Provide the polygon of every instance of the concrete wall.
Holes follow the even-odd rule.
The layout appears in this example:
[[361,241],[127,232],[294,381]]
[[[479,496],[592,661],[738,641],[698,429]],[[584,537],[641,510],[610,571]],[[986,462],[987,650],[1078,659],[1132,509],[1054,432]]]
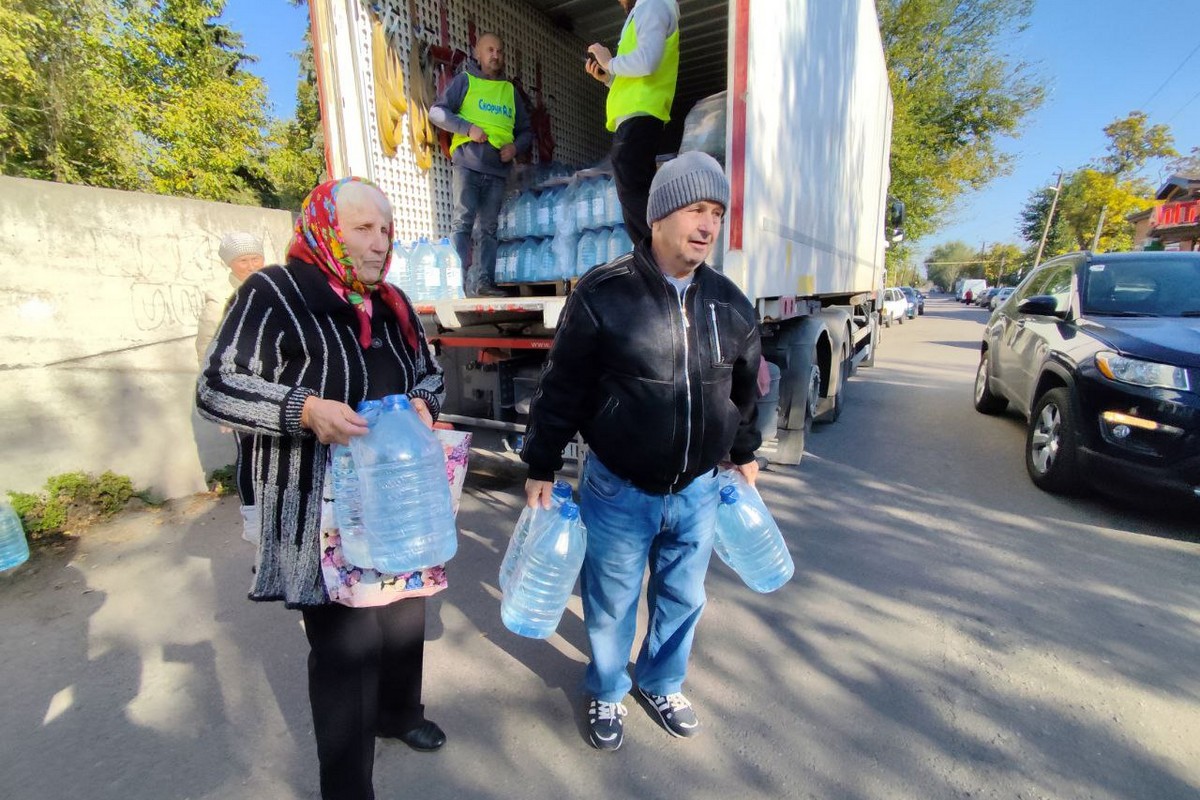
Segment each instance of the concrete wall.
[[81,469],[96,472],[108,469],[131,476],[136,485],[170,498],[204,490],[206,471],[233,462],[232,440],[195,415],[193,398],[197,369],[194,340],[203,294],[208,285],[229,286],[216,249],[223,234],[240,229],[262,236],[268,264],[281,259],[293,228],[290,212],[12,178],[0,177],[0,491],[38,489],[49,475]]

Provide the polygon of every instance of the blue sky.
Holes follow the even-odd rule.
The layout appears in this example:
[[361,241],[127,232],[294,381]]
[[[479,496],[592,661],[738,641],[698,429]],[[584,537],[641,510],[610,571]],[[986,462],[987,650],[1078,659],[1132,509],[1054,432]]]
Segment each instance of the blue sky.
[[[1025,120],[1020,138],[1003,143],[1003,150],[1013,156],[1012,173],[962,197],[939,231],[916,244],[920,258],[938,243],[959,239],[973,245],[1020,241],[1017,231],[1019,212],[1033,189],[1053,184],[1057,169],[1073,170],[1104,154],[1103,126],[1138,109],[1148,112],[1152,123],[1169,123],[1179,151],[1186,153],[1200,144],[1200,50],[1200,0],[1172,3],[1136,3],[1125,0],[1040,0],[1027,30],[1000,44],[1000,50],[1028,63],[1047,88],[1047,98],[1042,107]],[[250,68],[265,79],[275,114],[288,117],[293,111],[298,66],[291,54],[300,49],[308,11],[294,8],[287,0],[229,0],[224,19],[244,36],[247,50],[261,60]],[[1148,176],[1156,184],[1161,174],[1154,169]],[[1190,52],[1187,62],[1167,80]]]

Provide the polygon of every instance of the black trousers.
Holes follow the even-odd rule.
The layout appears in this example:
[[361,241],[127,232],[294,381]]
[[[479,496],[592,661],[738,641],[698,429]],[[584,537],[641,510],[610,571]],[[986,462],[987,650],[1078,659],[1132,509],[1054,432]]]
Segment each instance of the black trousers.
[[639,244],[650,237],[650,227],[646,220],[648,195],[656,170],[656,157],[664,125],[661,120],[648,116],[637,116],[629,119],[620,124],[614,134],[611,155],[612,165],[619,199],[621,204],[626,231],[635,245]]
[[308,660],[309,690],[319,762],[322,800],[374,800],[372,780],[376,734],[394,736],[414,728],[424,720],[421,692],[426,603],[424,597],[405,599],[383,607],[354,609],[336,603],[302,610],[306,634],[311,647]]

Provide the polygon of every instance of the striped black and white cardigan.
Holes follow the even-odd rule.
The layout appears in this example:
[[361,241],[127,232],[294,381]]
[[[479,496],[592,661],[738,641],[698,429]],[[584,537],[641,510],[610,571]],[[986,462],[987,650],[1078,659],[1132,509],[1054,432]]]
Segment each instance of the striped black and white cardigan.
[[[320,568],[321,495],[326,473],[327,447],[300,425],[301,408],[310,394],[354,405],[374,395],[358,333],[356,311],[334,291],[319,268],[298,260],[266,268],[249,277],[232,297],[215,337],[197,387],[197,407],[204,417],[252,435],[251,462],[238,464],[239,471],[249,469],[262,526],[257,569],[249,597],[256,600],[283,600],[290,608],[328,603]],[[394,314],[381,300],[374,301],[372,320],[372,348],[383,349],[387,368],[397,370],[386,382],[412,397],[423,398],[436,418],[444,395],[443,374],[429,347],[418,317],[411,315],[420,343],[415,353],[405,342]]]

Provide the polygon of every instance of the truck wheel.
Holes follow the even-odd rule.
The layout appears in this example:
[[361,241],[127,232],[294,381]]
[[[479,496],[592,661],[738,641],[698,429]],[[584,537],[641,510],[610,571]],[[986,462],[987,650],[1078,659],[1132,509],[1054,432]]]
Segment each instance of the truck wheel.
[[882,338],[882,330],[879,324],[878,315],[872,314],[870,318],[871,333],[869,338],[868,353],[866,357],[860,362],[860,367],[873,367],[875,363],[876,352]]
[[815,416],[816,403],[819,398],[821,377],[819,367],[814,363],[810,370],[806,401],[804,405],[804,421],[802,429],[791,429],[779,428],[777,434],[777,449],[774,462],[785,465],[798,465],[803,455],[807,436],[811,431]]
[[978,412],[989,415],[999,414],[1007,407],[1008,401],[1005,397],[994,394],[990,388],[990,359],[987,353],[983,353],[977,371],[974,389],[974,407]]
[[1077,439],[1078,435],[1071,396],[1068,388],[1060,387],[1048,391],[1039,398],[1030,417],[1026,442],[1026,462],[1027,470],[1034,484],[1045,491],[1057,494],[1075,494],[1081,487],[1078,473]]
[[852,360],[849,354],[850,348],[848,337],[843,345],[840,371],[837,388],[833,398],[832,407],[826,411],[824,415],[815,421],[824,424],[831,424],[837,421],[841,416],[844,400],[846,383],[851,369]]

